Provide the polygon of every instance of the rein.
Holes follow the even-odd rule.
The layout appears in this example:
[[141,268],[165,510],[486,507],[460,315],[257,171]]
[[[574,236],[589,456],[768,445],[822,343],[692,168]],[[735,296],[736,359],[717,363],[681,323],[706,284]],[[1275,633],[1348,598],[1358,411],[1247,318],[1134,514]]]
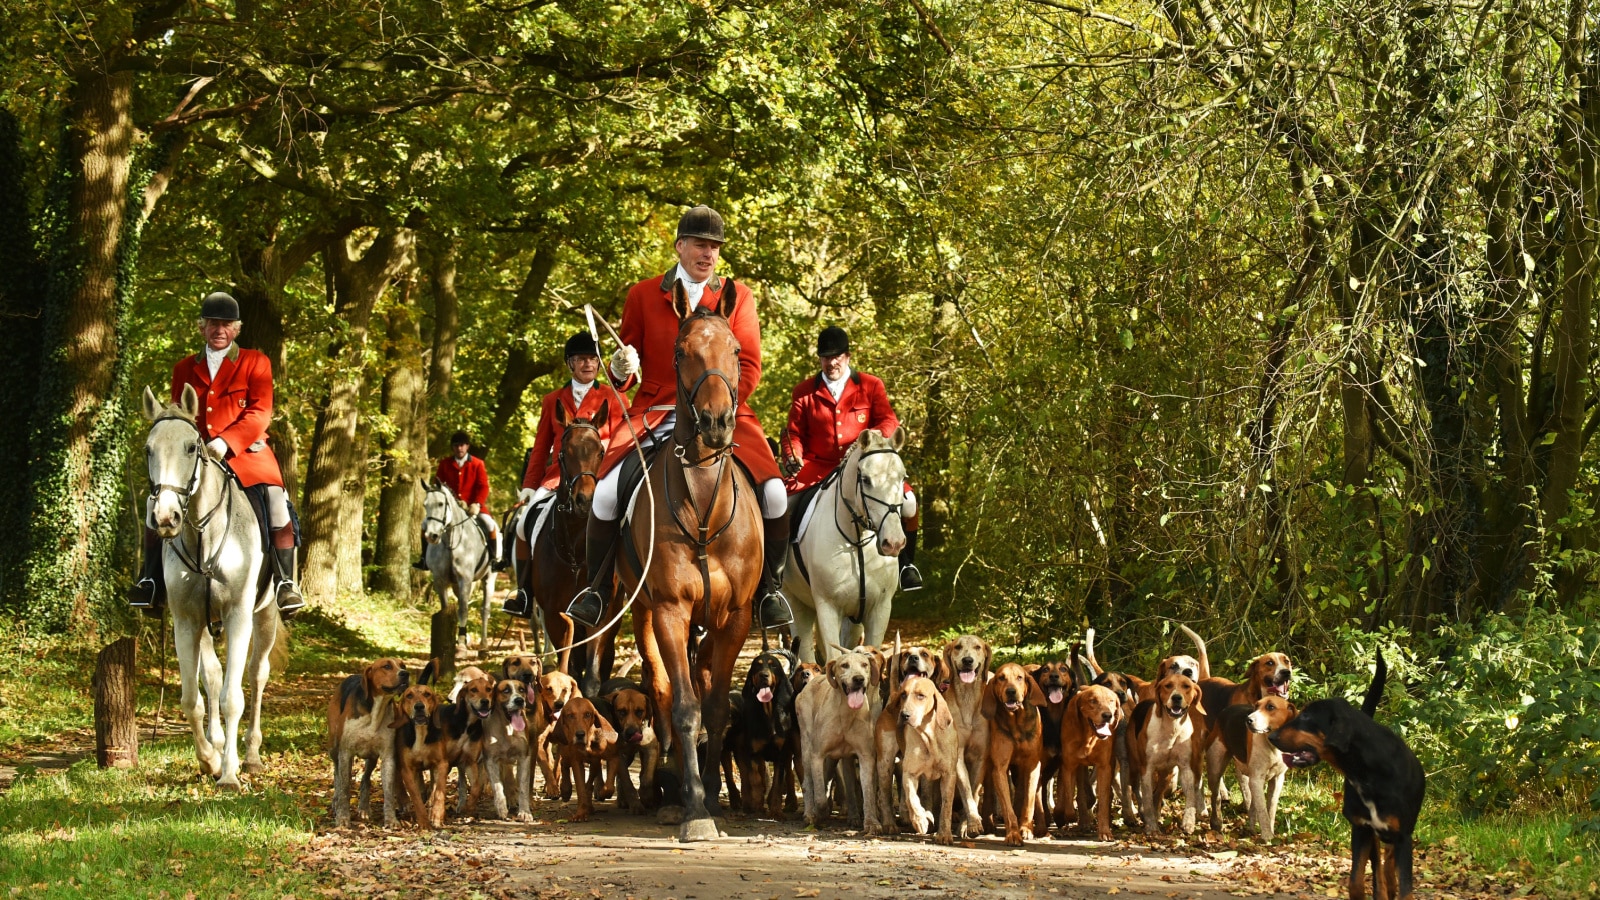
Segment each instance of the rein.
[[[564,449],[558,452],[558,467],[562,475],[562,480],[556,496],[554,512],[565,518],[574,512],[574,493],[577,483],[586,476],[596,481],[598,477],[592,469],[584,469],[568,476],[566,468],[567,456]],[[578,558],[574,540],[569,533],[570,528],[562,527],[562,538],[554,543],[557,559],[575,573],[583,572],[587,562]],[[573,421],[566,425],[563,433],[578,429],[587,429],[599,433],[598,425],[587,421]]]

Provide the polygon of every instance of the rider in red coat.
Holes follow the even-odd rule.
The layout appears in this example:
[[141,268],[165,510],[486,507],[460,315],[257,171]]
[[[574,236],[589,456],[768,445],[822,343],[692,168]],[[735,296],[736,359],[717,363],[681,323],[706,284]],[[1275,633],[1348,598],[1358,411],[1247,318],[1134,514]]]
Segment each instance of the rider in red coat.
[[[787,491],[792,495],[821,482],[840,465],[846,452],[862,431],[872,428],[891,438],[900,424],[890,404],[883,381],[872,375],[851,369],[848,334],[841,328],[830,325],[819,334],[817,349],[820,373],[799,383],[793,390],[791,407],[782,442]],[[908,483],[903,487],[902,519],[907,541],[900,555],[902,592],[920,589],[924,583],[914,564],[917,527],[916,498]]]
[[737,292],[729,327],[741,345],[733,455],[756,483],[764,520],[764,565],[756,616],[765,628],[779,627],[792,621],[792,612],[781,588],[788,529],[787,498],[774,455],[747,400],[759,384],[761,372],[761,335],[755,302],[747,286],[719,278],[714,271],[725,239],[722,217],[707,206],[697,206],[681,216],[674,245],[679,262],[670,272],[635,283],[628,293],[618,334],[623,344],[612,356],[610,370],[614,382],[626,389],[639,384],[627,415],[634,421],[632,433],[625,426],[614,432],[595,493],[587,538],[590,585],[570,605],[568,615],[594,626],[607,604],[599,589],[609,586],[610,571],[602,571],[604,558],[617,537],[621,512],[618,494],[619,461],[635,447],[630,434],[651,432],[665,438],[675,420],[676,382],[674,351],[680,322],[672,307],[673,283],[682,281],[692,305],[718,310],[728,289]]
[[[304,605],[296,584],[296,541],[280,466],[266,438],[273,407],[273,378],[269,359],[259,351],[239,347],[235,342],[242,327],[237,300],[223,292],[208,294],[201,304],[199,328],[206,347],[199,353],[179,359],[173,370],[170,396],[177,403],[186,385],[193,387],[201,403],[196,423],[210,453],[225,461],[244,487],[265,486],[265,496],[274,549],[271,557],[278,579],[277,605],[284,619],[292,618]],[[141,575],[129,592],[130,605],[157,616],[164,602],[161,543],[146,515],[145,560]]]
[[[466,505],[469,515],[477,517],[486,524],[490,548],[499,548],[498,527],[493,518],[485,509],[489,500],[489,483],[486,468],[482,459],[470,454],[470,436],[463,430],[459,430],[451,437],[452,455],[440,459],[436,469],[436,479],[449,488],[459,501]],[[426,542],[424,538],[423,545],[423,558],[413,565],[415,569],[428,570],[425,560]],[[494,568],[504,568],[504,561],[494,558]],[[491,549],[491,557],[496,553],[497,549]]]

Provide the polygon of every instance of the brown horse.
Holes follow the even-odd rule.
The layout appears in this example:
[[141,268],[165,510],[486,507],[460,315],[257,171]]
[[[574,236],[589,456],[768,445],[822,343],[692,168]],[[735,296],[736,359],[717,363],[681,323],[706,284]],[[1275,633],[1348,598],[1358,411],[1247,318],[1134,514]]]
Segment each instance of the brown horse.
[[[758,497],[747,473],[732,459],[740,347],[728,324],[736,294],[729,280],[718,312],[692,308],[680,281],[674,285],[673,306],[681,320],[676,345],[676,419],[672,436],[648,471],[651,492],[643,495],[628,524],[628,536],[641,551],[650,551],[643,588],[633,609],[634,630],[657,711],[671,712],[673,749],[680,765],[684,809],[679,841],[716,839],[721,749],[735,660],[750,629],[754,597],[762,565],[762,527]],[[633,592],[641,579],[625,553],[617,554],[622,589]],[[702,775],[696,740],[704,724],[708,770]],[[705,629],[690,659],[691,627]]]
[[[540,607],[551,640],[558,653],[558,667],[561,672],[576,677],[586,669],[591,646],[571,646],[583,637],[565,609],[572,595],[588,581],[585,572],[586,524],[597,480],[595,475],[606,450],[597,425],[606,421],[609,400],[591,418],[570,417],[565,405],[556,403],[556,421],[562,430],[557,460],[561,479],[548,519],[531,549],[531,564],[524,569],[524,588]],[[570,665],[576,653],[576,672]]]

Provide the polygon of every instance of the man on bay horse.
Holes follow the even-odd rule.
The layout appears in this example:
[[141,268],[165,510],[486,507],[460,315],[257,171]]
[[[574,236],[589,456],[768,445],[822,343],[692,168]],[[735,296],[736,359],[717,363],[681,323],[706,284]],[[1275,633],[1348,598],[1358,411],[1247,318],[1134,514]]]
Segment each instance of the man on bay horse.
[[[243,487],[263,491],[274,551],[269,555],[278,580],[276,600],[281,616],[287,620],[303,609],[304,602],[296,584],[296,536],[280,466],[266,438],[273,407],[273,376],[269,359],[260,351],[238,347],[236,340],[242,328],[239,304],[230,294],[216,291],[202,300],[198,327],[205,343],[202,352],[179,359],[173,370],[170,394],[176,404],[186,385],[193,386],[202,403],[195,422],[208,451],[226,463]],[[142,573],[129,592],[130,605],[150,615],[159,615],[165,601],[162,543],[153,526],[147,503]]]
[[[500,545],[498,527],[492,515],[486,511],[490,492],[486,466],[482,459],[470,454],[470,436],[463,430],[459,430],[451,436],[452,455],[439,459],[435,474],[437,481],[449,488],[456,498],[466,506],[469,516],[477,518],[484,529],[493,566],[497,570],[505,568],[509,561],[496,558],[495,554]],[[425,558],[427,543],[424,537],[422,545],[422,556],[413,567],[424,571],[428,569]]]
[[[592,336],[585,331],[571,335],[564,347],[565,362],[572,376],[568,384],[545,395],[542,400],[535,443],[528,457],[520,494],[523,518],[531,523],[539,513],[539,508],[558,488],[562,477],[560,466],[554,462],[554,451],[561,439],[556,413],[558,406],[565,408],[568,419],[593,419],[604,405],[607,411],[606,420],[594,422],[602,443],[608,442],[623,413],[620,403],[606,403],[611,392],[595,389],[600,362],[598,348]],[[515,596],[506,601],[504,608],[508,614],[526,618],[531,616],[532,601],[520,587]],[[524,529],[518,526],[515,551],[519,560],[531,561],[531,549],[523,535]]]
[[[817,343],[820,373],[804,380],[793,389],[791,407],[782,445],[787,491],[791,496],[823,481],[838,467],[847,451],[862,431],[873,428],[889,438],[900,425],[889,401],[883,380],[872,375],[850,369],[850,342],[844,329],[831,325],[820,332]],[[900,554],[900,591],[912,591],[923,587],[922,577],[914,564],[917,521],[917,500],[908,482],[903,487],[902,520],[907,540]]]
[[[611,380],[626,389],[639,384],[628,412],[640,437],[648,432],[663,441],[669,438],[674,424],[677,380],[674,353],[680,323],[672,305],[673,282],[682,282],[692,306],[718,310],[731,283],[714,272],[726,239],[721,215],[704,205],[687,210],[679,220],[674,246],[679,263],[662,276],[639,281],[628,291],[618,335],[623,343],[610,360]],[[740,344],[734,455],[756,484],[764,525],[764,566],[758,593],[757,618],[764,628],[780,627],[792,622],[792,610],[780,590],[788,530],[787,497],[775,459],[748,400],[759,384],[761,372],[760,327],[755,303],[746,285],[739,283],[730,328]],[[622,457],[635,451],[631,431],[623,425],[614,431],[594,496],[586,542],[590,584],[571,603],[567,614],[593,628],[605,611],[612,579],[606,556],[616,542],[626,498],[618,497]]]

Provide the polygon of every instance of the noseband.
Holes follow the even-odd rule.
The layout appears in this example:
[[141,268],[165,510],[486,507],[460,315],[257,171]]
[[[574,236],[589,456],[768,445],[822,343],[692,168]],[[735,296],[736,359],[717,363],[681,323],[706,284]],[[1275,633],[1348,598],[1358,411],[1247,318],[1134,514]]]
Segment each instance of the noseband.
[[443,487],[436,489],[429,489],[428,493],[440,493],[446,495],[446,516],[442,518],[431,515],[425,515],[423,522],[424,531],[429,522],[439,522],[443,529],[444,535],[448,535],[456,528],[465,522],[470,520],[471,516],[465,516],[459,521],[452,522],[456,505],[454,498]]
[[[231,510],[231,492],[224,490],[224,498],[197,519],[191,521],[189,513],[191,500],[198,489],[203,467],[208,463],[215,463],[226,474],[230,473],[222,463],[211,459],[203,445],[199,445],[189,483],[184,486],[154,481],[150,482],[150,498],[155,499],[162,491],[169,491],[177,495],[180,514],[180,520],[193,526],[197,532],[204,529],[219,511],[227,507]],[[198,424],[185,416],[167,413],[152,420],[152,427],[166,421],[180,421],[194,429],[197,444],[201,435]]]

